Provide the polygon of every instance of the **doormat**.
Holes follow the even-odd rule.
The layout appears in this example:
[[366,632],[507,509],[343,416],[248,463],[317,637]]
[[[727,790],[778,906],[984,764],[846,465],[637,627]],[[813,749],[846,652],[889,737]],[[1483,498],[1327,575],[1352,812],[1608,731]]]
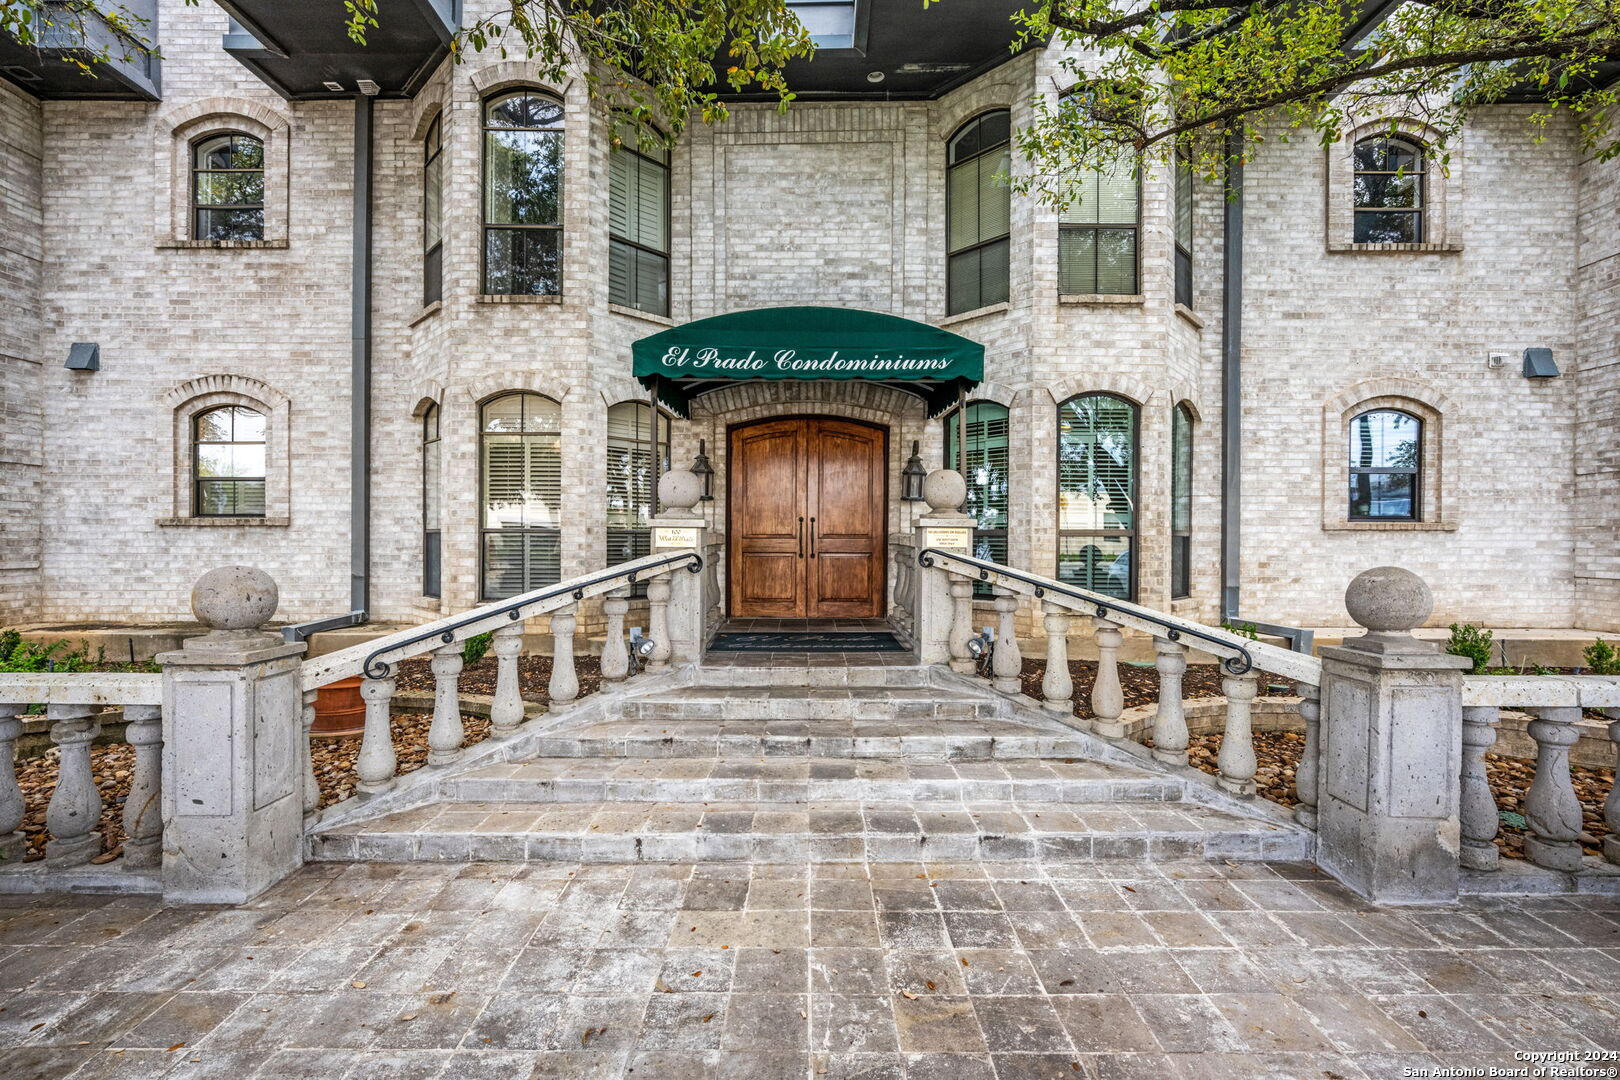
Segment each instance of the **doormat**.
[[726,632],[716,635],[709,649],[720,652],[905,652],[910,650],[891,632],[795,633],[762,633]]

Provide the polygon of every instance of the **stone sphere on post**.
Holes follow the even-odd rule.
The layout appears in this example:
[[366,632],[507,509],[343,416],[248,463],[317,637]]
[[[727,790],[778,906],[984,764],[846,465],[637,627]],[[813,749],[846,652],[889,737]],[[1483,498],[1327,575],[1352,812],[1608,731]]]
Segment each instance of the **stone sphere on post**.
[[212,631],[210,637],[242,637],[260,629],[273,617],[279,604],[279,591],[274,579],[261,569],[245,566],[228,566],[210,570],[199,578],[192,590],[191,605],[194,616]]
[[701,499],[703,492],[702,480],[690,470],[676,469],[663,474],[658,481],[658,499],[666,509],[679,512],[675,516],[694,516],[693,509]]
[[1370,632],[1404,634],[1423,624],[1433,611],[1433,595],[1425,581],[1414,573],[1399,567],[1385,566],[1366,570],[1356,576],[1346,589],[1345,606],[1352,619]]
[[940,468],[928,473],[923,482],[923,498],[932,512],[955,512],[965,503],[967,494],[965,478],[956,470]]

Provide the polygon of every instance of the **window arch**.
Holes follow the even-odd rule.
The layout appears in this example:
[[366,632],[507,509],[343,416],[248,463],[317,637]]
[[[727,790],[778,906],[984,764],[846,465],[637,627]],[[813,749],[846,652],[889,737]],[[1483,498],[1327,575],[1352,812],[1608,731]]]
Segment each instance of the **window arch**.
[[442,466],[440,456],[440,407],[435,403],[430,403],[422,415],[422,466],[423,596],[441,597],[441,552]]
[[669,240],[670,192],[669,153],[662,147],[617,145],[610,156],[609,192],[609,302],[660,315],[669,314]]
[[229,242],[255,242],[264,240],[265,186],[265,163],[264,144],[259,138],[239,132],[220,132],[201,137],[192,144],[192,239],[202,241]]
[[564,110],[561,101],[539,91],[522,89],[492,95],[484,104],[484,250],[483,291],[487,294],[552,295],[561,293]]
[[981,113],[958,128],[947,144],[947,296],[947,313],[954,314],[1007,301],[1009,295],[1010,189],[994,178],[1010,168],[1010,110],[1002,109]]
[[1171,548],[1171,598],[1188,597],[1191,593],[1191,503],[1192,499],[1194,418],[1190,406],[1183,402],[1174,408],[1172,419]]
[[1083,588],[1126,599],[1134,597],[1136,577],[1135,561],[1138,441],[1138,408],[1133,402],[1109,393],[1087,393],[1068,399],[1058,408],[1058,579]]
[[442,123],[442,110],[430,123],[423,142],[423,250],[424,254],[423,305],[431,304],[442,299],[442,290],[443,148]]
[[513,392],[485,401],[480,411],[480,445],[482,502],[482,598],[495,601],[560,581],[561,447],[561,406],[554,400],[534,393]]
[[193,515],[199,517],[264,517],[266,501],[266,425],[264,414],[245,406],[223,405],[200,412],[193,419],[193,462],[194,490]]
[[1353,521],[1421,521],[1421,493],[1423,420],[1408,412],[1395,409],[1374,409],[1355,416],[1349,426],[1349,519]]
[[[606,565],[612,566],[651,554],[651,520],[655,512],[654,490],[655,478],[670,468],[670,420],[661,410],[657,416],[657,432],[654,436],[651,406],[647,402],[625,401],[609,407],[607,417],[607,540]],[[645,595],[644,585],[637,585],[635,595]]]
[[1357,141],[1354,148],[1353,173],[1354,243],[1423,243],[1425,238],[1425,165],[1423,148],[1413,139],[1375,135]]
[[[954,409],[943,418],[944,431],[945,467],[959,470],[966,480],[967,493],[964,512],[974,518],[974,556],[1003,564],[1007,563],[1008,512],[1010,503],[1010,416],[1007,406],[991,401],[974,401],[966,406],[966,455],[961,454],[959,436],[961,412]],[[982,582],[974,584],[976,595],[990,596],[989,586]]]

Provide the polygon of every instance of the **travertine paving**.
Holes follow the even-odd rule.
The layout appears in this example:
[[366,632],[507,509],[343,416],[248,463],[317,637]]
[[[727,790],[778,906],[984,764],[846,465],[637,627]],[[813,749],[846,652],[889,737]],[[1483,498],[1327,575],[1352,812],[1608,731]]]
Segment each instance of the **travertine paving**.
[[1591,896],[1475,899],[1453,909],[1372,910],[1304,864],[1105,860],[1093,862],[860,863],[644,865],[506,864],[313,864],[243,909],[174,908],[130,898],[0,898],[0,1074],[8,1078],[339,1078],[763,1080],[1027,1080],[1031,1078],[1385,1078],[1420,1069],[1517,1067],[1516,1051],[1620,1052],[1620,899]]

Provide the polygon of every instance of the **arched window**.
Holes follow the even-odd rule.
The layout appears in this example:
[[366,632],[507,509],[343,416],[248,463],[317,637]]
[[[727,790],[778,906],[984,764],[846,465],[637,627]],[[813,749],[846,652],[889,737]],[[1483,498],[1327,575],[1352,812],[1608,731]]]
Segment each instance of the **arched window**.
[[1421,520],[1422,421],[1410,413],[1392,409],[1379,409],[1360,414],[1351,420],[1349,432],[1349,520]]
[[669,314],[669,172],[667,151],[660,147],[630,147],[622,144],[611,152],[609,181],[609,302],[661,315]]
[[1420,243],[1424,241],[1425,168],[1422,148],[1412,140],[1379,136],[1360,140],[1355,144],[1353,186],[1354,208],[1354,243]]
[[193,240],[236,242],[260,241],[264,240],[264,146],[259,139],[240,133],[221,133],[204,137],[194,144],[192,175]]
[[509,393],[486,402],[481,409],[482,520],[482,597],[494,601],[560,581],[561,409],[557,402],[534,393]]
[[255,410],[241,406],[221,406],[199,413],[193,421],[194,470],[195,488],[193,514],[200,517],[263,517],[265,513],[266,457],[266,428],[264,416]]
[[1093,393],[1071,398],[1059,407],[1058,425],[1059,521],[1058,579],[1088,589],[1129,600],[1134,594],[1137,469],[1137,406],[1111,394]]
[[442,299],[442,216],[443,212],[442,113],[432,120],[424,140],[423,209],[424,230],[423,235],[424,265],[423,301],[425,306]]
[[[974,556],[1003,564],[1007,563],[1008,510],[1010,498],[1009,410],[1000,403],[981,401],[968,403],[966,417],[965,460],[959,450],[960,410],[953,410],[944,417],[945,467],[959,470],[967,481],[967,495],[964,511],[975,519]],[[991,595],[987,583],[975,583],[975,595]]]
[[1174,599],[1191,595],[1190,567],[1191,509],[1193,470],[1193,418],[1191,410],[1186,404],[1178,404],[1172,413],[1171,595]]
[[[648,403],[634,401],[617,403],[607,411],[607,537],[606,565],[613,565],[643,557],[651,553],[651,519],[654,512],[654,461],[659,475],[669,469],[669,418],[660,412],[658,416],[656,438],[652,430],[652,409]],[[637,584],[636,595],[644,595],[644,585]]]
[[1121,159],[1111,168],[1092,170],[1075,180],[1076,197],[1060,213],[1059,242],[1059,293],[1065,295],[1130,295],[1138,292],[1139,171],[1133,160]]
[[484,251],[483,289],[486,294],[560,294],[561,288],[563,143],[563,105],[554,98],[536,91],[520,90],[491,97],[484,105]]
[[1009,295],[1010,189],[995,177],[1008,171],[1010,163],[1010,111],[998,109],[978,116],[961,126],[949,141],[947,167],[948,261],[947,269],[948,313],[955,314],[1006,301]]
[[441,515],[442,491],[440,449],[440,412],[438,404],[430,404],[422,416],[422,475],[423,491],[422,510],[423,544],[423,596],[439,597],[441,593]]

